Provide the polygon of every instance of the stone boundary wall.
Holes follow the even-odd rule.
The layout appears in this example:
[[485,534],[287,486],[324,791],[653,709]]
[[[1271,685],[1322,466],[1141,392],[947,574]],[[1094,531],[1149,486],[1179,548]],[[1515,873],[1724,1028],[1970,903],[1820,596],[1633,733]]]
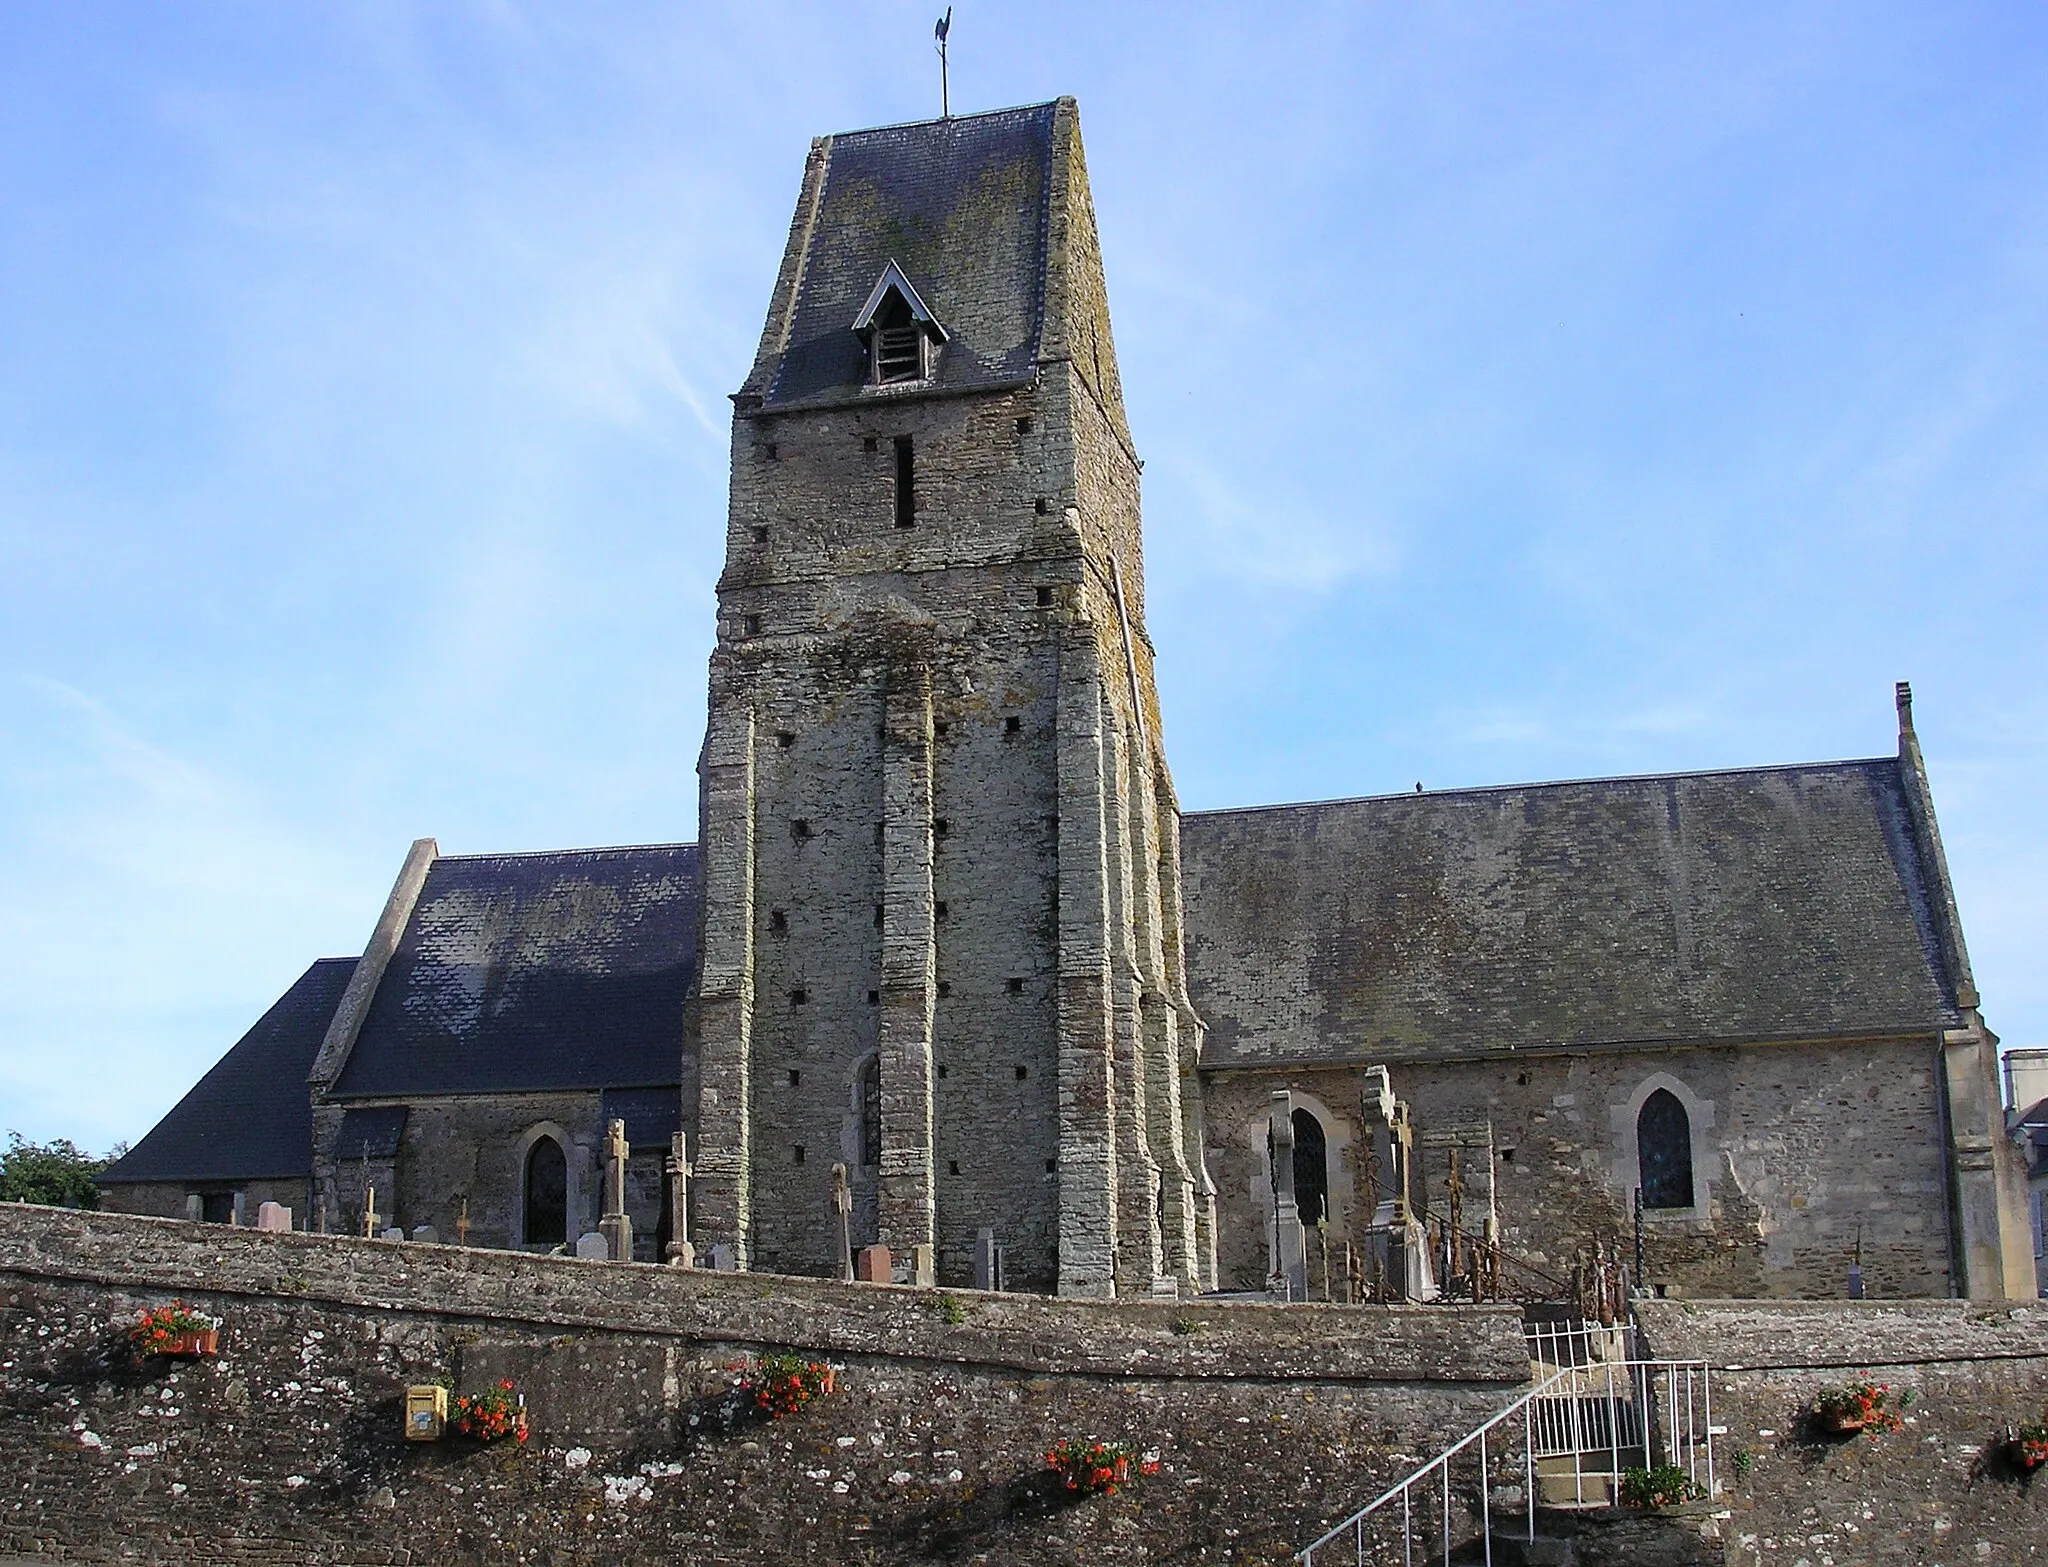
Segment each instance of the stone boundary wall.
[[[1647,1354],[1710,1362],[1724,1516],[1720,1521],[1729,1567],[1891,1567],[1895,1564],[2015,1564],[2048,1562],[2048,1485],[2016,1474],[1998,1448],[2010,1426],[2048,1418],[2048,1304],[1929,1300],[1896,1302],[1643,1302],[1638,1313]],[[1821,1391],[1865,1376],[1916,1395],[1902,1431],[1876,1438],[1829,1439],[1813,1429],[1803,1413]]]
[[[0,1558],[225,1564],[569,1563],[1282,1562],[1332,1520],[1513,1399],[1528,1372],[1515,1312],[1056,1301],[607,1264],[32,1208],[0,1207]],[[402,1441],[402,1389],[439,1376],[468,1391],[508,1376],[527,1394],[535,1431],[525,1447]],[[749,1352],[787,1346],[838,1365],[839,1391],[778,1423],[752,1416],[734,1396],[734,1364]],[[1064,1491],[1045,1469],[1044,1450],[1062,1436],[1130,1441],[1160,1466],[1119,1495],[1083,1499]],[[176,1362],[138,1358],[126,1336],[141,1309],[178,1297],[225,1320],[217,1358]]]
[[1039,1374],[1344,1382],[1523,1383],[1529,1370],[1518,1310],[1308,1306],[1079,1300],[845,1283],[802,1277],[614,1264],[492,1250],[246,1229],[148,1217],[0,1205],[0,1271],[127,1289],[264,1296],[556,1329],[611,1331],[830,1354],[876,1355]]

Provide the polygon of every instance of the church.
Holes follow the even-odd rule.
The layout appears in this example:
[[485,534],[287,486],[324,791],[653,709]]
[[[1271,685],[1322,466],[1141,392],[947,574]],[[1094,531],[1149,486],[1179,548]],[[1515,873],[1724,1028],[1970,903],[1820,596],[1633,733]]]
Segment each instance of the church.
[[[319,959],[102,1181],[109,1208],[243,1224],[265,1200],[291,1207],[301,1228],[360,1229],[369,1206],[398,1228],[489,1247],[554,1250],[597,1228],[606,1128],[624,1122],[636,1258],[658,1262],[684,1220],[700,1264],[822,1276],[841,1268],[841,1226],[959,1288],[993,1239],[1007,1289],[1100,1297],[1266,1289],[1282,1250],[1282,1188],[1321,1252],[1358,1256],[1388,1217],[1474,1232],[1534,1277],[1562,1278],[1589,1251],[1640,1241],[1644,1284],[1678,1296],[1832,1296],[2034,1295],[2024,1172],[2000,1113],[1996,1039],[1984,1024],[1904,686],[1894,756],[1183,813],[1172,785],[1146,622],[1138,456],[1126,418],[1075,102],[832,135],[812,143],[756,358],[733,400],[730,501],[694,843],[458,856],[415,842],[360,956]],[[672,1213],[662,1159],[681,1132],[693,1163],[685,1214]]]

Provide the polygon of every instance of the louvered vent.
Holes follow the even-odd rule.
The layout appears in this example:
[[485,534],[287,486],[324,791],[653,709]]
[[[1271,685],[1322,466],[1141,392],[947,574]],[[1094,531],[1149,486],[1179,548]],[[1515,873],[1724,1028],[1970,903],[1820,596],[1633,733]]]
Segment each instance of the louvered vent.
[[876,331],[874,339],[875,379],[878,384],[893,384],[923,379],[923,331],[915,324],[904,326],[883,327]]

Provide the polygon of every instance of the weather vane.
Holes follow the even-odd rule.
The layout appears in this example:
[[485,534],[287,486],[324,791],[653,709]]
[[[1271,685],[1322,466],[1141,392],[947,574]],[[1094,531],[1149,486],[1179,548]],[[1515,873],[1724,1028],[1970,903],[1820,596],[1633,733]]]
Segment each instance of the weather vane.
[[934,35],[941,64],[942,99],[942,118],[950,118],[947,46],[953,8],[949,6],[945,16],[935,24]]

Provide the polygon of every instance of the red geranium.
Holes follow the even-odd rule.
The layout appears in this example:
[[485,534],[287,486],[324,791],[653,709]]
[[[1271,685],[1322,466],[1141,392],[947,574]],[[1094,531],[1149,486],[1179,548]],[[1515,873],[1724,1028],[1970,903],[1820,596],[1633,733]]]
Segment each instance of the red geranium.
[[1148,1453],[1141,1458],[1133,1443],[1064,1438],[1045,1454],[1047,1467],[1061,1476],[1067,1489],[1092,1494],[1111,1494],[1129,1482],[1134,1461],[1142,1475],[1156,1473],[1159,1467],[1157,1457]]
[[524,1399],[511,1379],[501,1379],[496,1385],[478,1394],[458,1396],[454,1401],[453,1422],[457,1430],[482,1442],[495,1441],[509,1434],[521,1445],[528,1440],[528,1427]]

